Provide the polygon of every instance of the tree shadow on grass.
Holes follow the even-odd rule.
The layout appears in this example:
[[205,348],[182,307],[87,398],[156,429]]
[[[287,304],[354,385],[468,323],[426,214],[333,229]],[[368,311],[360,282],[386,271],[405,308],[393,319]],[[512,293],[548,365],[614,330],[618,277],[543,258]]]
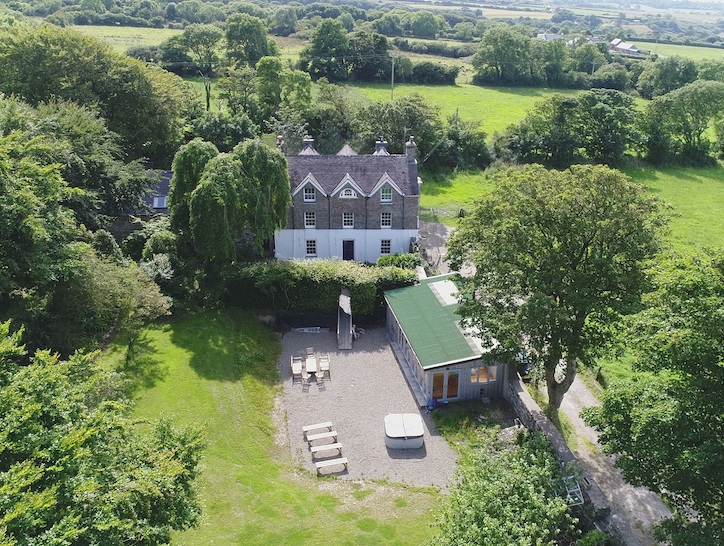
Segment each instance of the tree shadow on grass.
[[235,382],[249,376],[268,385],[275,385],[279,380],[277,363],[279,351],[279,343],[273,331],[259,322],[254,316],[235,309],[208,312],[173,322],[171,340],[174,345],[183,349],[190,353],[190,366],[201,377],[214,381]]
[[152,388],[169,374],[168,367],[159,356],[147,333],[142,333],[128,346],[125,359],[117,371],[124,373],[126,380],[125,392],[131,398],[140,391]]

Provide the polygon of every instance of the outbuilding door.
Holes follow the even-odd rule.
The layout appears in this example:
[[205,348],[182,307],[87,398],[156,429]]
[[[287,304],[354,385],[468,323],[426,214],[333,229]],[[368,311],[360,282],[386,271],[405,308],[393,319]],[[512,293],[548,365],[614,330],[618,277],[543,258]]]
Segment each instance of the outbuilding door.
[[342,256],[343,260],[354,260],[354,240],[343,240]]
[[440,372],[434,372],[432,378],[432,398],[439,400],[444,400],[457,399],[459,396],[459,370],[445,370]]

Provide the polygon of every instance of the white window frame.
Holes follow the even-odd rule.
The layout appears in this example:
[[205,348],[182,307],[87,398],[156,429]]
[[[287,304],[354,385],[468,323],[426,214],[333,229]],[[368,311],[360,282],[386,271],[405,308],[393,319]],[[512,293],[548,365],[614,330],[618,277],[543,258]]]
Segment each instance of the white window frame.
[[381,255],[387,255],[391,254],[391,240],[387,239],[383,239],[382,241],[381,239],[380,251]]
[[304,202],[309,203],[316,202],[316,189],[312,186],[306,186],[303,190],[303,198]]
[[354,213],[352,212],[343,212],[342,215],[342,227],[345,229],[353,229],[354,227]]
[[304,227],[307,229],[316,228],[316,213],[313,211],[304,211]]
[[[478,366],[470,369],[470,382],[474,384],[488,384],[497,382],[498,376],[498,371],[497,366]],[[487,369],[486,370],[485,375],[486,380],[484,381],[481,380],[481,373],[483,368]]]
[[305,248],[306,256],[310,257],[314,257],[317,256],[317,241],[315,240],[306,240],[305,243],[306,247]]
[[346,199],[357,198],[357,193],[351,188],[344,188],[340,193],[340,198]]
[[380,189],[380,201],[383,203],[392,203],[393,197],[393,191],[391,187],[387,186]]
[[166,208],[167,208],[167,197],[165,196],[154,196],[153,199],[153,208],[157,209]]
[[391,228],[392,226],[392,213],[383,211],[382,213],[381,211],[380,224],[381,228]]

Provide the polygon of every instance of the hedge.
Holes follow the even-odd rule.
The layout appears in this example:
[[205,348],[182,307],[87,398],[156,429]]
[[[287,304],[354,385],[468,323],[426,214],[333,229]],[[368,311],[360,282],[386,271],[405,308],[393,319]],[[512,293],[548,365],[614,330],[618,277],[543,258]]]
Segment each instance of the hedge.
[[274,309],[299,312],[337,313],[340,290],[346,289],[350,291],[353,314],[363,316],[372,316],[384,306],[383,291],[413,284],[417,278],[415,272],[395,267],[379,267],[360,264],[349,261],[327,260],[309,260],[305,261],[283,261],[244,263],[232,266],[224,272],[225,294],[228,303],[244,308],[257,309]]

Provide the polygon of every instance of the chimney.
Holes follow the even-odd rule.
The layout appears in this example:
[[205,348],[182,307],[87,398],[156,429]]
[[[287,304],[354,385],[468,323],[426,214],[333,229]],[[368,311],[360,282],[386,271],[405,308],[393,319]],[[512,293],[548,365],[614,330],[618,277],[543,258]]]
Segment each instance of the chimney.
[[410,135],[408,140],[405,146],[408,165],[410,163],[416,163],[417,146],[414,140],[414,136]]
[[284,143],[285,145],[284,136],[282,135],[278,135],[276,141],[276,145],[277,149],[283,153],[284,153]]
[[389,155],[387,148],[388,143],[383,139],[385,138],[381,137],[375,143],[375,151],[372,155]]
[[300,155],[319,155],[317,151],[315,150],[314,145],[314,140],[310,135],[305,135],[303,139],[303,147],[299,154]]

